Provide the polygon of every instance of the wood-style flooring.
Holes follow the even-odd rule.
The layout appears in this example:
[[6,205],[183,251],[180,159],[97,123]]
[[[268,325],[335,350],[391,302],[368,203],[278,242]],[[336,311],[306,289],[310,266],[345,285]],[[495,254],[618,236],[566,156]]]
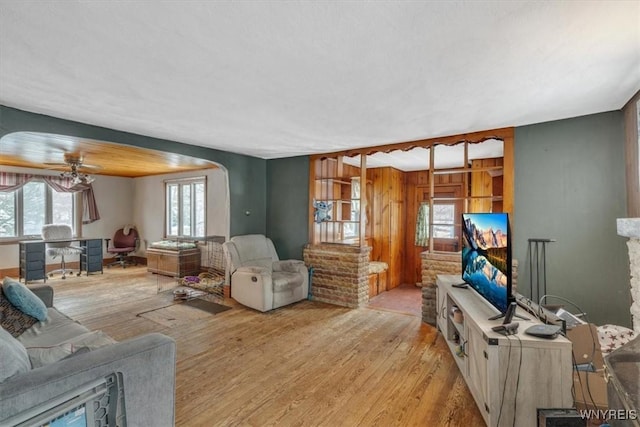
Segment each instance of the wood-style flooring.
[[102,330],[119,341],[150,332],[162,332],[177,341],[176,426],[483,426],[484,422],[442,337],[435,328],[422,323],[418,316],[371,308],[351,309],[306,300],[265,314],[245,308],[228,299],[221,302],[233,309],[215,315],[184,305],[173,305],[170,292],[158,293],[158,289],[172,289],[176,280],[147,273],[143,266],[124,269],[113,267],[100,274],[47,281],[55,290],[54,303],[58,309],[94,330]]
[[412,284],[402,284],[394,288],[379,294],[371,298],[369,303],[369,307],[390,310],[422,317],[422,292],[420,288]]

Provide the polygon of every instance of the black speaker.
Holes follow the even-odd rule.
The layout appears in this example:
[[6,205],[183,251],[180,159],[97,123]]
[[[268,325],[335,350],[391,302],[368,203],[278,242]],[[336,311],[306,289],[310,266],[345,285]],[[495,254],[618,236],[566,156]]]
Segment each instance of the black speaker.
[[576,409],[565,409],[561,408],[545,409],[538,408],[537,411],[538,427],[587,427],[587,420],[582,418]]

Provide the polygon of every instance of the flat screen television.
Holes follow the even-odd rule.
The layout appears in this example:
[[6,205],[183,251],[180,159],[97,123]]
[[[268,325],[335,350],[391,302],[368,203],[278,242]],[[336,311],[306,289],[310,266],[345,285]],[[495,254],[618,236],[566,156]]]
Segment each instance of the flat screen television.
[[462,224],[463,245],[462,254],[462,279],[502,314],[506,312],[509,305],[514,299],[512,295],[512,273],[511,269],[512,259],[508,213],[462,213]]

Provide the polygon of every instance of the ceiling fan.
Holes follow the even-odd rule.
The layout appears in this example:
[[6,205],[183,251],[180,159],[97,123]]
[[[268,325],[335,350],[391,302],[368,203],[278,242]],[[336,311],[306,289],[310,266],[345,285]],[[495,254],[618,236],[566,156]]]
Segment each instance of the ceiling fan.
[[74,185],[81,184],[91,184],[96,179],[83,171],[83,169],[93,169],[98,170],[102,167],[94,165],[91,165],[83,163],[84,159],[83,155],[77,155],[69,153],[64,153],[64,163],[46,162],[44,164],[55,167],[52,169],[56,169],[59,167],[68,167],[69,171],[64,171],[59,175],[63,178],[71,178]]

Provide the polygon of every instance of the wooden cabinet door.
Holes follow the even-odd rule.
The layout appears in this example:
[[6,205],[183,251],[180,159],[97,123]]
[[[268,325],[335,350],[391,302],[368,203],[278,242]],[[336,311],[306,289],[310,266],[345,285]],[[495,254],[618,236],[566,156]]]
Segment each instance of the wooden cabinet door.
[[468,363],[467,367],[468,371],[468,385],[476,399],[482,402],[477,402],[479,407],[485,418],[489,408],[488,395],[488,345],[484,339],[482,331],[478,329],[468,321],[466,330],[467,340],[466,351],[468,355]]

